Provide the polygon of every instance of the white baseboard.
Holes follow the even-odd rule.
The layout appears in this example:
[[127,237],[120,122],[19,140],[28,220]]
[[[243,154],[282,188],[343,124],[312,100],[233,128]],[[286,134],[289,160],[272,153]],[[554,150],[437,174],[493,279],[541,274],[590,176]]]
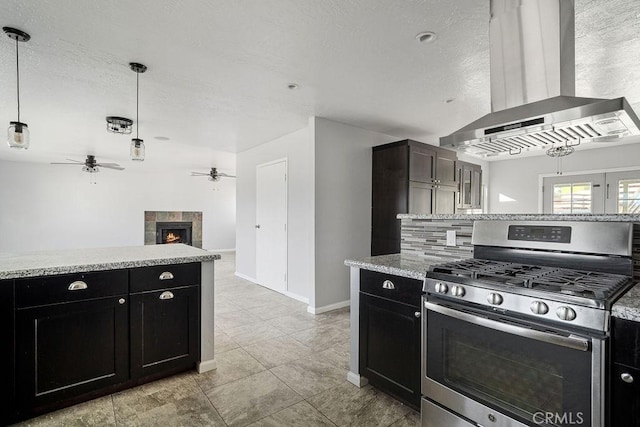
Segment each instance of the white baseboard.
[[220,252],[225,253],[234,252],[237,250],[234,248],[230,248],[228,249],[206,249],[207,251],[214,252]]
[[309,299],[288,291],[286,291],[285,290],[284,295],[291,298],[302,302],[306,304],[309,304]]
[[341,302],[320,307],[313,307],[309,306],[307,307],[307,311],[312,314],[320,314],[331,311],[350,306],[350,300],[346,300]]
[[202,374],[203,373],[213,370],[217,369],[217,361],[214,359],[211,360],[203,361],[198,362],[197,367],[198,373]]
[[347,380],[358,387],[363,387],[368,384],[368,382],[367,378],[361,376],[350,371],[349,371],[347,375]]
[[[288,291],[284,291],[282,294],[293,299],[300,301],[306,304],[309,304],[309,299],[305,297],[299,295]],[[262,286],[260,283],[258,283],[256,279],[245,275],[236,271],[234,274],[238,277],[245,280],[249,281],[257,285]],[[265,287],[266,289],[270,289],[271,290],[270,288]]]
[[258,284],[256,279],[245,275],[236,271],[234,274],[238,277],[245,280],[249,281],[255,284]]

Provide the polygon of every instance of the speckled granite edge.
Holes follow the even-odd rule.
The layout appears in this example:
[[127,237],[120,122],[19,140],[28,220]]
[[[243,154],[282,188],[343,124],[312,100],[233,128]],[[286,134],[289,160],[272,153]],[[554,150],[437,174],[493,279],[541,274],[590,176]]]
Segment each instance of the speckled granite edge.
[[0,254],[0,280],[66,274],[93,271],[100,271],[162,265],[212,261],[221,259],[221,255],[182,245],[173,245],[169,248],[164,245],[118,248],[107,248],[76,250],[39,252],[16,254]]
[[640,322],[640,282],[632,288],[615,303],[612,308],[612,316],[622,319]]
[[441,259],[436,257],[430,258],[410,256],[402,254],[392,254],[365,258],[357,260],[345,260],[345,265],[377,272],[420,280],[424,280],[427,270],[433,265],[451,261],[450,259]]
[[398,214],[396,218],[400,219],[435,220],[486,220],[537,221],[587,221],[610,222],[640,222],[640,215],[636,214],[620,214],[600,215],[584,214],[582,215],[572,214],[475,214]]

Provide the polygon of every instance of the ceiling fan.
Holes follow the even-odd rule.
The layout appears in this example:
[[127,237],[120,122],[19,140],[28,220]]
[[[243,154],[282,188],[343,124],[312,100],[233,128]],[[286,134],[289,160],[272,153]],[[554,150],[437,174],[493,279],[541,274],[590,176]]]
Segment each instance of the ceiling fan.
[[221,177],[230,178],[236,178],[236,176],[231,175],[217,171],[217,169],[218,168],[212,167],[209,173],[195,172],[191,172],[191,176],[207,176],[210,181],[218,181]]
[[99,172],[99,167],[117,170],[124,170],[124,168],[119,165],[115,163],[98,163],[96,160],[94,155],[88,155],[84,162],[72,159],[65,159],[70,162],[53,162],[50,164],[67,165],[83,165],[82,170],[89,173],[95,173]]

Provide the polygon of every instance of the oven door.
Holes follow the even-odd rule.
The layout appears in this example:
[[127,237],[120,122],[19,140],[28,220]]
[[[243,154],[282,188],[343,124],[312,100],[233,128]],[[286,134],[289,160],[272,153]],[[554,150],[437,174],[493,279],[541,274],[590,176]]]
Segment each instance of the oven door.
[[[559,426],[578,425],[604,427],[603,380],[604,337],[577,336],[566,332],[533,326],[523,321],[435,299],[431,301],[424,297],[423,302],[423,341],[422,392],[425,397],[479,425],[496,427],[509,426]],[[429,425],[428,414],[423,414],[423,425]]]

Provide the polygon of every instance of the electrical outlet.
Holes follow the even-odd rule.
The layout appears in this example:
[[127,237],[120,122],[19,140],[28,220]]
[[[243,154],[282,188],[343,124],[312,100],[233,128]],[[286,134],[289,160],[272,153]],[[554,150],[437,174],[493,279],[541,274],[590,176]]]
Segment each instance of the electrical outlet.
[[446,246],[456,246],[456,230],[447,230],[446,233]]

